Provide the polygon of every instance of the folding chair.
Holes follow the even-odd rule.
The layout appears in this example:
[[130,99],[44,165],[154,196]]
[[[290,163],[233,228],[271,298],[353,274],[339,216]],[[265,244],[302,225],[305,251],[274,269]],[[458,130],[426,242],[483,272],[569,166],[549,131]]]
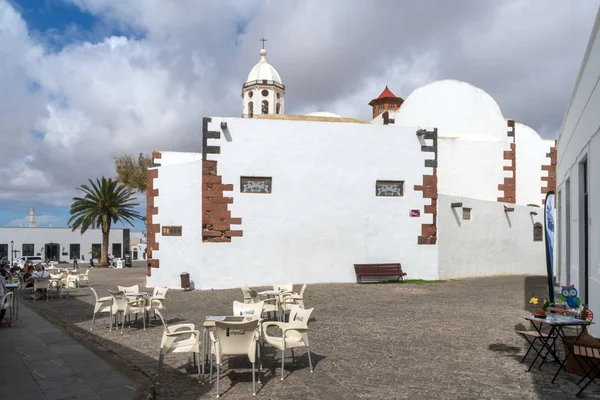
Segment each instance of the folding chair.
[[[520,363],[524,363],[531,350],[535,350],[536,356],[527,371],[530,371],[537,360],[540,356],[542,360],[538,368],[541,369],[541,367],[545,362],[547,357],[550,352],[549,348],[556,353],[556,342],[557,336],[555,333],[555,329],[553,326],[548,333],[535,330],[526,330],[516,331],[516,333],[522,336],[528,343],[529,347],[522,359]],[[539,348],[535,346],[539,343]]]
[[576,356],[580,356],[582,358],[587,362],[590,367],[589,371],[586,374],[578,383],[578,385],[582,383],[586,378],[590,380],[578,391],[577,396],[578,396],[599,376],[600,372],[600,348],[592,347],[581,345],[573,345],[573,352]]

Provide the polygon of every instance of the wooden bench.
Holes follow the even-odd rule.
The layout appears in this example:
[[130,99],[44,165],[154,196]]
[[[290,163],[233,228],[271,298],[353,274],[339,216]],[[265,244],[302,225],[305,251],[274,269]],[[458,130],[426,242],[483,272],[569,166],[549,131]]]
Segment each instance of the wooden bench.
[[383,264],[354,264],[355,273],[356,275],[357,283],[363,283],[364,280],[375,281],[384,281],[395,280],[402,281],[407,274],[402,271],[401,263],[385,263]]

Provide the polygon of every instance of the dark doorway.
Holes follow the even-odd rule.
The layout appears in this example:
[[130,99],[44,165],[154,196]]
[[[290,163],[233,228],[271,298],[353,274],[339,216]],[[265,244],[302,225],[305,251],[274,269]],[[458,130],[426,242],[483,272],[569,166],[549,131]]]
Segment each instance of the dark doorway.
[[580,165],[580,232],[581,236],[580,241],[580,296],[584,304],[589,304],[589,228],[588,185],[588,163],[586,158]]
[[0,244],[0,258],[4,257],[8,257],[8,244]]
[[121,243],[113,243],[112,248],[112,255],[116,258],[121,258],[122,256],[122,247]]
[[47,244],[45,244],[45,258],[48,259],[48,258],[53,261],[57,261],[60,259],[59,244],[51,243]]
[[72,260],[75,255],[77,258],[81,258],[80,248],[80,244],[70,244],[70,254],[69,256]]

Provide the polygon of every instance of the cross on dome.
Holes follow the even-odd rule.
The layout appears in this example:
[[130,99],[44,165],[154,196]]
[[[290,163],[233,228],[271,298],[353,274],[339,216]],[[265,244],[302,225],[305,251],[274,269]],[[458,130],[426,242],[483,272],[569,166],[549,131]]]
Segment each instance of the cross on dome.
[[259,40],[260,41],[262,42],[262,49],[265,49],[265,42],[268,40],[264,38],[264,37]]

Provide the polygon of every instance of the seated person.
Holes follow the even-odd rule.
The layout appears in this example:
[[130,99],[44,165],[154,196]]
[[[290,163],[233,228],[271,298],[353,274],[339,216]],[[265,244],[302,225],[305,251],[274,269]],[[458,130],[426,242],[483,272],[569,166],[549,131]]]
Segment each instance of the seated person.
[[[36,272],[33,273],[32,277],[35,281],[35,279],[46,278],[50,278],[49,274],[40,263],[35,266]],[[37,299],[43,295],[44,295],[45,289],[38,289],[34,295],[33,297]]]
[[8,277],[9,273],[5,264],[0,264],[0,275],[6,279]]
[[35,270],[36,270],[33,274],[33,278],[49,278],[50,276],[49,274],[40,263],[35,266]]
[[24,287],[33,287],[34,285],[33,273],[34,267],[31,265],[27,267],[27,271],[23,276],[24,283],[27,285]]
[[18,273],[20,271],[20,267],[19,269],[17,262],[14,262],[12,267],[10,268],[10,272],[14,274],[14,273]]

